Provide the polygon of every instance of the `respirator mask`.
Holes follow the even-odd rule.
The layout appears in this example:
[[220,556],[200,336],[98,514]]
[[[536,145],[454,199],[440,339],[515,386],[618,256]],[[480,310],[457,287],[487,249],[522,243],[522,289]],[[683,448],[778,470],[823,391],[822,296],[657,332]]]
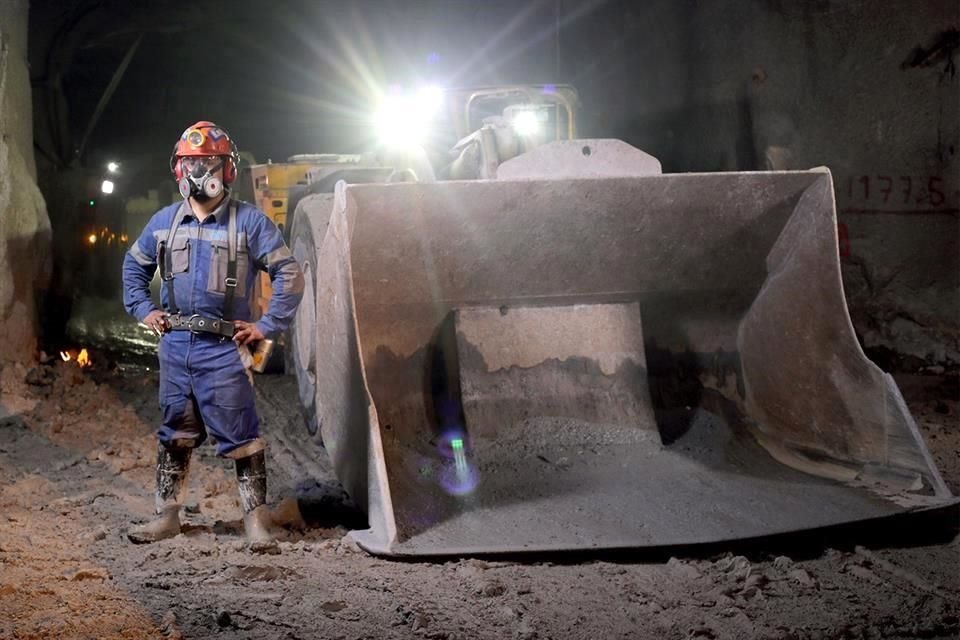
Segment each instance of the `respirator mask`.
[[198,202],[206,202],[219,196],[224,190],[223,180],[215,175],[217,171],[225,166],[224,158],[217,156],[187,156],[180,159],[182,176],[178,183],[179,192],[184,199],[194,197]]

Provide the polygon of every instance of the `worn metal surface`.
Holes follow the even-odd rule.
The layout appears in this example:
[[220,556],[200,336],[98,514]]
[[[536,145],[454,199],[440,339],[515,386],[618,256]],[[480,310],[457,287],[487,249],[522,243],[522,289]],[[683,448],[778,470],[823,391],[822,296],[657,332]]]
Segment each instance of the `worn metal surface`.
[[[838,275],[834,212],[828,171],[800,172],[656,175],[641,177],[349,186],[340,188],[318,259],[316,401],[324,415],[321,430],[345,488],[370,511],[371,530],[354,534],[367,549],[388,555],[662,545],[727,540],[883,516],[913,506],[943,504],[950,500],[895,389],[862,354],[850,328]],[[622,406],[590,414],[610,376],[603,350],[617,343],[634,356],[633,389],[625,401],[647,405],[631,419]],[[488,338],[501,331],[499,352],[518,358],[472,398],[464,392],[481,371],[469,323],[496,309],[506,315],[480,325]],[[642,325],[592,323],[599,332],[620,332],[591,345],[569,310],[577,305],[638,310]],[[518,347],[538,321],[564,339]],[[470,402],[493,399],[498,411],[471,415]],[[558,380],[583,396],[578,404],[558,391]],[[840,468],[860,487],[814,476],[835,477]]]
[[574,305],[555,307],[466,307],[455,311],[457,371],[464,424],[468,425],[471,441],[486,437],[496,438],[503,425],[515,425],[531,416],[562,416],[599,424],[620,424],[634,426],[654,423],[647,381],[639,306],[635,303],[624,304]]
[[611,177],[656,175],[661,173],[661,165],[658,159],[620,140],[612,139],[578,139],[551,142],[528,151],[501,164],[496,170],[496,178],[509,180],[524,179],[554,179],[594,177]]
[[[773,460],[748,434],[735,432],[717,415],[699,409],[690,415],[691,427],[686,436],[664,447],[653,422],[624,427],[553,418],[528,419],[504,429],[497,438],[476,443],[470,458],[470,471],[480,478],[474,491],[455,498],[447,509],[424,509],[418,513],[417,529],[408,537],[383,546],[362,541],[370,551],[392,555],[455,554],[660,546],[716,542],[766,535],[890,515],[901,510],[896,505],[870,493],[796,471]],[[456,481],[456,465],[421,457],[419,467],[431,470],[419,478],[419,496],[431,496],[431,483]],[[411,447],[408,455],[419,454]]]
[[904,488],[923,487],[941,496],[949,494],[891,377],[865,357],[857,341],[846,309],[836,251],[836,227],[831,217],[823,214],[832,210],[834,200],[831,182],[823,179],[806,190],[766,259],[768,276],[739,326],[738,340],[746,385],[747,412],[755,422],[762,443],[777,457],[788,464],[823,475],[882,476]]
[[[325,445],[335,473],[357,504],[367,512],[372,531],[386,541],[395,538],[392,509],[389,502],[379,429],[367,391],[359,355],[354,316],[350,260],[349,221],[344,212],[342,188],[333,199],[323,195],[305,200],[297,210],[294,231],[294,255],[311,263],[308,269],[313,275],[313,308],[300,308],[293,329],[299,386],[313,389],[313,415],[318,432],[311,437]],[[313,243],[315,252],[313,259],[306,257],[304,249]],[[313,350],[303,344],[312,337]]]

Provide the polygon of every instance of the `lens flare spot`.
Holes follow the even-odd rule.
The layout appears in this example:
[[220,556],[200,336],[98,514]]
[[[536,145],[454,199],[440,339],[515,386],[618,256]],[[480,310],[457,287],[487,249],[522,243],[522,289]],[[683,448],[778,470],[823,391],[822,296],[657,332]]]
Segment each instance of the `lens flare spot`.
[[448,493],[455,496],[464,496],[473,492],[479,484],[480,475],[477,469],[472,465],[467,452],[467,443],[463,436],[456,432],[440,439],[438,446],[441,454],[446,460],[439,474],[439,481],[442,488]]

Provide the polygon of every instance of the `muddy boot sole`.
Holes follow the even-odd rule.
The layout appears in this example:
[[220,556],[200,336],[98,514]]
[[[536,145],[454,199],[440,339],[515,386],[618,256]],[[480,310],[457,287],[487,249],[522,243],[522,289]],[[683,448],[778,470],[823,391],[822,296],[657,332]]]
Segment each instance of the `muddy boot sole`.
[[130,541],[135,544],[147,544],[174,537],[181,533],[181,526],[178,512],[174,512],[171,514],[165,514],[148,523],[130,528],[127,532],[127,536]]
[[250,552],[275,555],[280,553],[280,546],[270,531],[271,519],[269,510],[266,505],[261,505],[244,516],[244,527],[247,546]]

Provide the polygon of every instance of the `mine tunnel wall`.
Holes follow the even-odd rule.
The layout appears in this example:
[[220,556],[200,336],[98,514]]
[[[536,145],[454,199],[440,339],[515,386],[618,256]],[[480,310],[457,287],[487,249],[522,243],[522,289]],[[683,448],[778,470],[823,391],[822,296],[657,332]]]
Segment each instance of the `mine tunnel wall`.
[[0,332],[3,342],[0,352],[0,361],[26,361],[33,357],[37,347],[39,319],[38,303],[49,277],[51,228],[44,200],[37,186],[33,144],[33,131],[30,82],[27,60],[27,29],[28,3],[24,0],[0,0]]
[[619,137],[661,159],[665,172],[829,167],[834,175],[840,228],[843,277],[854,326],[873,358],[893,350],[901,362],[880,362],[881,366],[960,365],[960,141],[959,4],[954,0],[769,1],[703,2],[663,0],[641,3],[619,0],[583,17],[563,35],[564,61],[584,99],[583,135]]
[[[823,165],[831,169],[836,185],[843,277],[853,323],[864,345],[882,367],[960,366],[960,111],[960,75],[957,70],[960,5],[956,0],[763,0],[610,0],[588,10],[580,0],[556,0],[548,13],[562,24],[555,43],[548,37],[520,53],[468,70],[477,83],[552,81],[573,83],[582,95],[581,136],[619,138],[660,158],[665,172],[800,169]],[[169,87],[135,65],[151,58],[139,53],[113,101],[123,105],[134,94],[140,109],[129,115],[118,109],[110,135],[161,135],[141,126],[145,122],[166,122],[166,131],[182,125],[184,117],[169,117]],[[44,66],[55,30],[41,20],[31,36],[35,51],[32,61],[38,89],[47,87]],[[61,221],[71,221],[75,196],[58,203],[56,189],[44,187],[63,244],[76,238]],[[0,0],[0,16],[8,32],[23,33],[25,1]],[[44,148],[51,145],[49,92],[37,90],[37,139]],[[240,141],[256,146],[254,135],[291,135],[283,128],[249,124]],[[424,30],[437,33],[450,26],[426,20]],[[24,75],[20,55],[6,58]],[[81,125],[87,115],[82,108],[73,111]],[[30,156],[30,144],[21,144],[25,158]],[[57,189],[69,180],[59,172]],[[302,148],[299,153],[332,149]],[[11,305],[2,301],[0,315]]]

